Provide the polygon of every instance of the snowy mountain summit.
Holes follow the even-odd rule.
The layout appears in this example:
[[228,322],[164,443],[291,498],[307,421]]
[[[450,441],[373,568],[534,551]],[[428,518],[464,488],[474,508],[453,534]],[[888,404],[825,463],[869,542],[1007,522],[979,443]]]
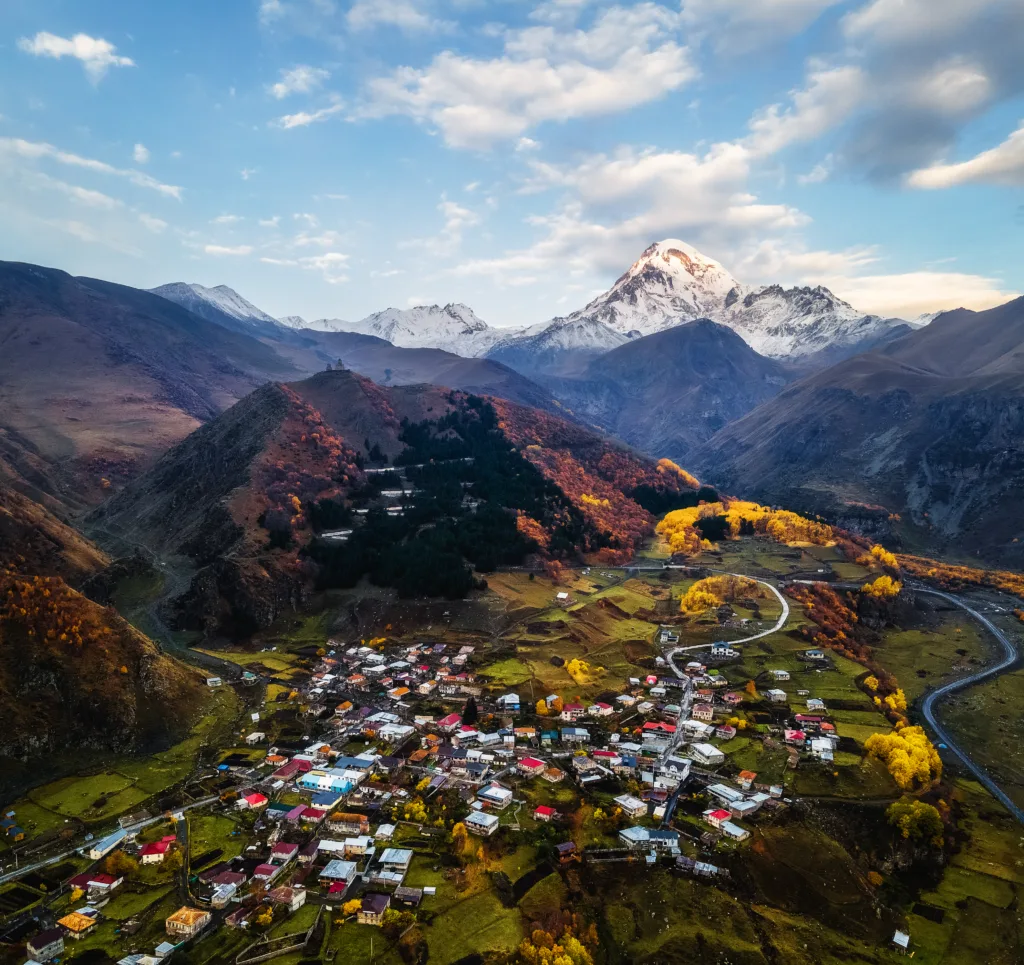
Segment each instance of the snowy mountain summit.
[[[227,286],[221,285],[211,288],[195,283],[178,282],[163,285],[150,290],[152,293],[162,296],[203,317],[207,317],[210,308],[242,323],[276,324],[276,320]],[[213,321],[221,321],[215,317]]]
[[322,319],[309,323],[310,328],[328,331],[345,331],[376,336],[384,339],[399,347],[443,349],[464,356],[476,356],[481,354],[499,337],[499,333],[478,317],[469,306],[459,303],[443,305],[419,306],[407,309],[388,308],[351,323],[336,319]]
[[580,325],[591,322],[630,338],[659,332],[702,316],[734,329],[757,353],[775,358],[805,357],[825,348],[841,348],[880,335],[901,321],[863,314],[823,287],[798,287],[786,289],[779,285],[752,287],[741,284],[722,265],[680,240],[668,239],[651,245],[608,291],[568,317]]

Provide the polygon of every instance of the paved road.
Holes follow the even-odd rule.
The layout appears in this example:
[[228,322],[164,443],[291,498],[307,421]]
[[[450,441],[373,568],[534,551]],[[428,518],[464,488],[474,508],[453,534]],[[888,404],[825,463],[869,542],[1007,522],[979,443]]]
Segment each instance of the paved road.
[[[1024,825],[1024,811],[999,786],[992,777],[961,748],[955,743],[948,730],[935,718],[936,704],[948,695],[1000,674],[1011,668],[1019,656],[1014,646],[1001,630],[986,617],[955,596],[944,592],[927,588],[920,584],[907,584],[915,592],[939,597],[963,610],[984,627],[995,639],[1005,654],[999,662],[977,673],[956,679],[928,693],[922,702],[921,709],[924,718],[939,740],[965,767],[1020,823]],[[859,584],[832,584],[827,585],[848,588],[859,588]],[[814,581],[801,580],[793,582],[809,584]]]
[[[748,643],[767,636],[781,630],[785,625],[789,617],[790,609],[788,602],[776,587],[770,583],[744,574],[724,574],[754,581],[770,590],[780,602],[782,607],[782,612],[777,622],[773,627],[742,639],[727,642],[733,645]],[[678,678],[684,678],[685,674],[679,670],[674,661],[675,655],[684,652],[704,650],[708,649],[706,644],[687,647],[677,647],[667,653],[665,658]]]
[[934,590],[928,590],[915,585],[914,591],[940,597],[962,609],[989,631],[1002,648],[1004,655],[999,662],[978,673],[952,681],[928,693],[921,705],[922,714],[935,734],[978,780],[1020,823],[1024,824],[1024,812],[996,783],[982,767],[974,762],[967,753],[953,741],[945,727],[935,718],[935,704],[949,694],[996,676],[1011,668],[1017,659],[1017,651],[1005,634],[987,618],[953,595]]
[[[74,848],[48,858],[22,866],[14,871],[0,875],[0,884],[15,880],[33,871],[41,869],[60,862],[85,848],[89,848],[89,843],[83,842]],[[174,811],[185,811],[210,804],[218,800],[218,796],[213,796],[194,802],[181,808],[175,808]],[[156,817],[129,826],[125,830],[131,832],[137,831],[165,819],[162,814]],[[96,835],[95,840],[100,840],[112,831]]]

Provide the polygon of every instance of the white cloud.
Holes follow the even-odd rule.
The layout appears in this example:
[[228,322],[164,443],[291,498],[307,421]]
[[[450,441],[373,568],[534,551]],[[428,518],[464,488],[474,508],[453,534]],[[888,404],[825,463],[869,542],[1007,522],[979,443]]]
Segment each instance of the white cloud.
[[810,73],[805,87],[791,92],[792,105],[784,110],[780,104],[771,105],[755,115],[748,124],[751,130],[749,142],[752,149],[760,154],[773,154],[793,143],[813,140],[844,121],[862,104],[867,80],[858,66],[842,66],[833,68],[820,68]]
[[29,184],[51,190],[64,195],[77,203],[87,207],[108,210],[123,207],[123,202],[99,191],[89,189],[51,177],[42,172],[32,171],[23,172]]
[[804,185],[821,183],[827,181],[831,175],[834,164],[834,159],[832,154],[828,154],[823,161],[817,164],[806,174],[798,175],[797,180],[799,184]]
[[691,28],[712,40],[717,51],[724,54],[739,55],[797,34],[804,30],[826,10],[844,0],[683,0],[682,17]]
[[357,0],[348,11],[347,20],[350,28],[357,31],[370,29],[379,26],[392,26],[408,32],[431,32],[449,28],[453,25],[427,14],[422,8],[422,4],[407,0]]
[[1004,288],[998,279],[969,274],[922,271],[903,274],[824,278],[824,283],[838,295],[862,311],[885,316],[913,319],[923,314],[962,307],[978,310],[992,308],[1019,294]]
[[855,39],[868,39],[887,45],[938,39],[944,36],[954,35],[990,10],[1008,6],[1005,0],[872,0],[850,13],[843,19],[843,28],[848,36]]
[[110,67],[134,66],[134,61],[126,56],[117,55],[115,46],[104,39],[94,38],[82,33],[69,38],[64,38],[48,32],[39,32],[32,38],[19,38],[18,48],[29,54],[59,59],[67,56],[78,60],[82,63],[87,75],[93,83],[97,83],[106,73]]
[[141,211],[138,215],[140,223],[150,231],[155,234],[162,233],[168,226],[167,222]]
[[258,223],[261,227],[274,228],[278,227],[280,222],[280,216],[275,216],[265,219],[260,219]]
[[349,255],[332,251],[319,255],[300,258],[288,258],[267,256],[261,257],[260,262],[267,264],[285,267],[299,267],[306,270],[318,271],[326,282],[330,284],[341,284],[348,281],[350,277],[346,274]]
[[400,247],[422,249],[435,256],[447,256],[457,251],[461,244],[465,229],[480,225],[480,216],[470,209],[443,196],[436,209],[444,215],[444,224],[439,234],[433,237],[413,239],[402,243]]
[[520,137],[516,143],[515,149],[517,152],[532,151],[538,150],[541,146],[540,142],[531,138],[523,136],[525,137]]
[[261,0],[258,13],[259,19],[262,24],[267,25],[282,18],[285,13],[285,8],[281,0]]
[[43,142],[32,142],[17,138],[0,137],[0,155],[28,160],[50,159],[58,163],[123,178],[134,184],[180,200],[183,191],[180,187],[162,183],[145,173],[130,169],[120,169],[104,162],[63,151],[50,144]]
[[562,31],[547,25],[506,32],[504,55],[490,60],[475,59],[444,50],[422,71],[405,66],[368,84],[369,103],[360,112],[369,117],[404,114],[437,127],[451,147],[488,148],[500,140],[520,139],[526,130],[540,123],[615,113],[656,100],[692,80],[697,72],[686,49],[675,38],[679,23],[678,15],[649,2],[631,8],[613,7],[603,12],[588,30]]
[[312,67],[307,65],[299,65],[293,68],[280,70],[281,79],[268,88],[269,93],[275,98],[280,100],[294,93],[308,93],[320,87],[329,78],[330,74],[326,69]]
[[142,143],[135,143],[133,150],[133,160],[139,164],[144,164],[148,162],[150,158],[150,152]]
[[316,228],[319,224],[319,220],[315,214],[304,212],[297,212],[292,215],[294,220],[304,222],[309,228]]
[[908,185],[914,188],[935,190],[948,188],[967,183],[983,183],[1017,187],[1024,186],[1024,122],[1003,143],[966,161],[957,163],[940,163],[914,171],[907,178]]
[[286,130],[298,127],[303,127],[323,121],[343,111],[345,107],[344,102],[339,100],[326,107],[310,112],[303,111],[279,117],[273,124]]
[[206,244],[203,249],[206,254],[217,256],[245,256],[251,254],[254,249],[249,245],[225,246],[213,244]]
[[257,173],[258,169],[254,168],[243,168],[240,172],[241,179],[245,181],[250,179],[253,175]]
[[236,224],[242,221],[244,217],[234,214],[223,214],[212,219],[210,223],[217,225],[231,225]]

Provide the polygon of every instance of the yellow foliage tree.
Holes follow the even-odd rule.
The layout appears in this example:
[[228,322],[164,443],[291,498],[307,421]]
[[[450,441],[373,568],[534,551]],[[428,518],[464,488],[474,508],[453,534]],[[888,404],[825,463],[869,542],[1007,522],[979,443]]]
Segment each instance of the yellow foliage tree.
[[356,914],[361,910],[361,899],[351,899],[342,905],[342,916],[347,917]]
[[873,693],[877,691],[879,686],[879,681],[875,675],[870,675],[863,680],[865,687]]
[[907,703],[904,691],[900,688],[893,693],[885,697],[884,704],[892,711],[903,714],[907,711]]
[[536,702],[535,709],[538,716],[548,716],[548,710],[547,703],[543,697]]
[[429,786],[431,782],[431,778],[429,776],[421,779],[417,784],[415,790],[421,793],[426,790]]
[[581,684],[586,683],[591,671],[589,664],[584,660],[577,658],[572,658],[566,666],[566,670],[576,683]]
[[881,599],[886,599],[895,597],[902,591],[902,584],[888,575],[882,575],[872,582],[865,584],[862,588],[862,592],[869,596]]
[[910,790],[916,785],[924,785],[940,777],[942,772],[942,762],[936,750],[922,728],[918,726],[904,726],[887,734],[873,734],[866,739],[864,747],[868,755],[882,760],[899,787],[904,790]]

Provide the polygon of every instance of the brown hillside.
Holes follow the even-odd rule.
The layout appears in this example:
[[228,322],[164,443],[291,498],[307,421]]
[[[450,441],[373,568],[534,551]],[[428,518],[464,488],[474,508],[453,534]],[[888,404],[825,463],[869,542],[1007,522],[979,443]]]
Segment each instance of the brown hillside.
[[81,750],[142,751],[179,739],[205,692],[197,673],[161,653],[155,645],[110,609],[100,607],[73,590],[57,577],[24,577],[6,573],[0,576],[0,715],[5,723],[0,736],[0,758],[23,759],[52,750],[66,749],[70,737]]

